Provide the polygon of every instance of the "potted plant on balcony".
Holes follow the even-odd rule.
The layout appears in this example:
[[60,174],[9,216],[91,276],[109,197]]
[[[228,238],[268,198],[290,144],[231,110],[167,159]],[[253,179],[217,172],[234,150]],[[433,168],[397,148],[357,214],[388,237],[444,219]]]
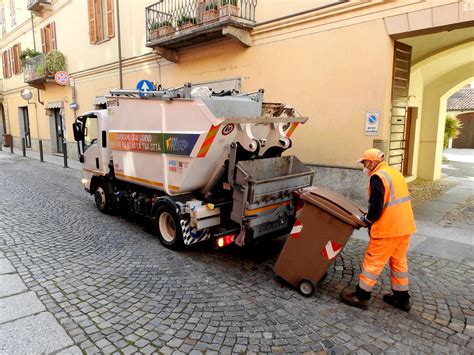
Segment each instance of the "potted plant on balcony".
[[65,64],[65,58],[61,51],[55,50],[53,50],[46,54],[44,61],[44,67],[47,73],[48,74],[52,74],[53,76],[56,72],[65,70],[66,65]]
[[25,66],[26,62],[31,59],[41,54],[41,53],[33,49],[28,48],[26,49],[21,51],[19,57],[22,66]]
[[156,22],[152,22],[149,26],[149,39],[152,40],[158,37],[159,37],[158,28],[159,30],[160,24],[158,21],[154,21]]
[[218,16],[218,7],[216,3],[212,2],[208,4],[207,3],[205,10],[202,14],[202,22],[211,22],[217,20]]
[[221,5],[219,8],[219,17],[223,18],[221,17],[238,16],[239,14],[238,0],[223,0],[221,1]]
[[178,29],[180,30],[184,30],[188,28],[192,27],[198,23],[198,19],[197,18],[184,15],[179,18],[177,22]]
[[162,21],[164,22],[160,22],[158,26],[158,36],[164,36],[175,32],[175,29],[170,21]]

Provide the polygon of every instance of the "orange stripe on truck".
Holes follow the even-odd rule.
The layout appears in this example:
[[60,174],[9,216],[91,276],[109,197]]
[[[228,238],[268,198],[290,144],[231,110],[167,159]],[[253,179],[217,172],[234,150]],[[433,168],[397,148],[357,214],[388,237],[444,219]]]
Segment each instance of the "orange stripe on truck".
[[218,132],[220,125],[216,125],[218,126],[211,126],[211,127],[205,139],[197,156],[199,158],[205,157],[207,154]]
[[299,124],[300,123],[295,122],[297,123],[293,123],[289,129],[287,133],[287,137],[290,137],[293,133],[296,128]]

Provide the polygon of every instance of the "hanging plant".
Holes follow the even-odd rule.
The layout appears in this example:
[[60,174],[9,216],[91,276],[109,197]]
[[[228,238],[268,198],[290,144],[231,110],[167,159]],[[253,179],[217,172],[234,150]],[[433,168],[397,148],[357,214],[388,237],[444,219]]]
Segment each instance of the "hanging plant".
[[59,71],[65,70],[66,67],[65,62],[65,58],[63,54],[59,51],[57,50],[53,50],[48,53],[45,57],[45,65],[46,69],[49,73],[54,74]]
[[33,49],[28,48],[26,49],[21,51],[19,57],[20,61],[23,67],[25,65],[27,61],[41,54],[41,53]]

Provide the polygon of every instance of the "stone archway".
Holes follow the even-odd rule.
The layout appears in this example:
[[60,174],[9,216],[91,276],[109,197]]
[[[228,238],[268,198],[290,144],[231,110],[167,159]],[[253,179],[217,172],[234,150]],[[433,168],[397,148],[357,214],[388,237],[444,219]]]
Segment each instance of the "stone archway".
[[441,76],[423,88],[423,98],[420,133],[419,148],[418,171],[417,176],[422,179],[429,180],[438,180],[441,176],[441,170],[443,147],[444,128],[446,117],[446,113],[447,99],[455,92],[474,79],[473,75],[474,71],[474,63],[468,63],[449,72]]

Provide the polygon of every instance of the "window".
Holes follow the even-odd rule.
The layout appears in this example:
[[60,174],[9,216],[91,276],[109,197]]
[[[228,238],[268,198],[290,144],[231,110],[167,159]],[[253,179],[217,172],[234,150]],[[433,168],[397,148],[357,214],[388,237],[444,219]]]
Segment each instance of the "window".
[[6,34],[6,28],[5,13],[5,9],[4,5],[1,5],[0,10],[0,22],[2,36]]
[[11,50],[5,50],[2,54],[3,75],[4,77],[5,78],[9,78],[12,76],[11,69],[11,63],[10,54]]
[[41,35],[42,49],[43,53],[47,53],[51,51],[52,50],[56,50],[57,48],[56,32],[55,27],[55,22],[51,22],[51,23],[41,29]]
[[98,135],[98,126],[97,117],[88,117],[86,121],[85,128],[84,143],[86,147],[90,146],[94,140],[97,141]]
[[89,27],[89,31],[90,43],[94,44],[114,37],[115,33],[114,19],[113,8],[113,0],[88,0],[88,9]]
[[10,14],[12,28],[16,26],[16,18],[15,7],[14,0],[10,0]]

